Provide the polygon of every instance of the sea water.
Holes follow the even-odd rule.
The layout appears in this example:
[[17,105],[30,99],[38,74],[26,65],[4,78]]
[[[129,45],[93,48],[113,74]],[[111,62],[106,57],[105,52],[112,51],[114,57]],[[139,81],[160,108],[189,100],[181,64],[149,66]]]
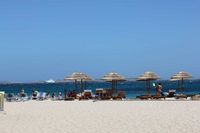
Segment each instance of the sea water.
[[[77,86],[77,89],[75,89],[75,86],[73,82],[67,82],[63,83],[25,83],[5,84],[0,84],[0,91],[5,91],[5,93],[13,93],[17,95],[23,88],[27,94],[30,95],[31,95],[33,90],[35,90],[39,92],[50,92],[51,94],[54,93],[58,94],[58,92],[62,92],[64,94],[65,90],[67,92],[74,90],[78,93],[79,93],[81,89],[80,84],[79,82]],[[118,83],[117,88],[117,90],[125,91],[127,98],[135,98],[136,96],[143,95],[147,93],[146,86],[145,82],[128,81],[124,82]],[[200,81],[198,80],[193,80],[189,81],[185,81],[184,84],[184,94],[199,94],[200,92]],[[91,82],[87,82],[86,87],[86,89],[88,89],[92,90],[95,94],[95,90],[98,88],[110,89],[112,85],[110,84],[112,83],[104,82],[97,82],[93,81]],[[164,92],[167,92],[172,89],[177,91],[178,86],[177,82],[163,81],[158,81],[162,83]],[[154,84],[158,84],[158,82],[151,82],[151,93],[154,94],[155,94],[155,87],[152,85]]]

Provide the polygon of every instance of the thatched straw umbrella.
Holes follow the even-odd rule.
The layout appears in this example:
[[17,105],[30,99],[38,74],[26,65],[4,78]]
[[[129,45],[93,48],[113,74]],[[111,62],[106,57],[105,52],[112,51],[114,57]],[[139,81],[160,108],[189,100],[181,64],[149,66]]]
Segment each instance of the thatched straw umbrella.
[[112,84],[112,93],[117,91],[117,83],[119,82],[126,81],[126,79],[122,76],[115,72],[112,72],[107,74],[101,79],[107,82],[111,82]]
[[151,93],[151,87],[150,83],[151,81],[160,79],[160,78],[156,73],[152,72],[145,72],[145,73],[137,78],[137,81],[145,81],[146,82],[146,86],[148,94],[149,96]]
[[75,72],[73,73],[69,76],[64,79],[67,80],[74,80],[75,82],[75,88],[77,91],[77,82],[80,81],[81,83],[81,92],[83,92],[83,82],[85,82],[85,90],[86,88],[86,81],[88,81],[92,80],[92,78],[86,74],[81,72]]
[[182,81],[181,87],[182,95],[184,91],[184,80],[191,79],[192,77],[193,76],[189,73],[185,71],[182,71],[180,72],[175,75],[171,77],[171,80],[175,80],[178,81],[178,94],[180,91],[180,81]]

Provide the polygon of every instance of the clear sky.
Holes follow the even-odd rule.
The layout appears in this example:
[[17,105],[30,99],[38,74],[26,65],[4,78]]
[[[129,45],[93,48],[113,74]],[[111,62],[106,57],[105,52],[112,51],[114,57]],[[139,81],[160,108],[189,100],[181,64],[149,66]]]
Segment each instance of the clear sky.
[[0,0],[0,81],[16,81],[24,82],[42,80],[51,78],[56,79],[62,79],[67,75],[75,71],[83,71],[95,78],[100,78],[107,73],[111,71],[115,71],[127,77],[136,77],[146,71],[154,71],[160,75],[163,79],[167,79],[172,75],[182,70],[186,70],[192,74],[196,78],[200,78],[200,61],[199,57],[200,45],[200,0],[103,0],[11,0]]

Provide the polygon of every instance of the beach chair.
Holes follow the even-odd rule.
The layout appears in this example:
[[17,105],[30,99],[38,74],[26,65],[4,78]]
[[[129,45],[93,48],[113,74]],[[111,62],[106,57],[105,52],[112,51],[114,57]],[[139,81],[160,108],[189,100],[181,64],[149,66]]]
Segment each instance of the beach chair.
[[58,95],[58,100],[64,100],[62,96],[63,95]]
[[72,92],[70,96],[71,97],[75,99],[77,98],[77,93],[76,92]]
[[63,99],[66,101],[72,101],[76,99],[73,97],[69,97],[67,96]]
[[126,98],[125,92],[123,91],[119,91],[117,95],[118,96],[113,96],[113,100],[121,100],[125,98]]
[[38,96],[39,96],[39,92],[35,91],[32,95],[32,100],[37,100]]
[[195,100],[200,100],[200,95],[199,94],[197,95],[192,96],[192,98],[190,99]]
[[84,90],[84,98],[87,99],[91,99],[92,97],[92,90]]
[[96,94],[95,98],[97,99],[101,99],[102,98],[104,89],[100,88],[98,89],[96,89],[96,93],[95,96]]
[[100,88],[96,89],[96,91],[95,98],[101,100],[110,100],[112,97],[112,90],[106,89],[108,90],[106,90],[102,88]]
[[175,98],[178,99],[187,99],[187,96],[183,94],[179,95],[176,95]]
[[192,98],[192,97],[197,95],[193,94],[187,94],[187,96],[186,94],[187,98]]
[[80,97],[79,96],[79,100],[85,99],[84,100],[92,99],[92,90],[84,90],[84,91]]
[[167,96],[168,97],[170,98],[175,97],[176,90],[169,90],[169,92]]
[[65,96],[64,100],[69,101],[75,100],[77,97],[77,93],[74,91],[69,92],[68,95],[65,91]]
[[58,99],[57,95],[55,94],[57,93],[53,93],[51,97],[52,102],[53,101],[57,101]]
[[125,99],[123,98],[127,98],[126,97],[125,91],[119,91],[118,94],[118,98]]
[[19,94],[19,95],[15,97],[17,102],[24,102],[30,100],[30,97],[27,97],[29,96],[25,93],[21,94]]
[[46,92],[40,92],[38,98],[36,99],[41,100],[45,100],[46,98]]
[[9,93],[8,95],[7,93],[6,100],[6,101],[11,102],[15,101],[16,100],[14,94],[13,93]]
[[165,99],[167,97],[165,96],[153,95],[152,94],[151,99],[158,100]]
[[135,97],[141,100],[148,100],[152,99],[152,96],[150,95],[143,95]]
[[101,98],[101,100],[111,100],[112,98],[112,90],[103,90],[103,94]]

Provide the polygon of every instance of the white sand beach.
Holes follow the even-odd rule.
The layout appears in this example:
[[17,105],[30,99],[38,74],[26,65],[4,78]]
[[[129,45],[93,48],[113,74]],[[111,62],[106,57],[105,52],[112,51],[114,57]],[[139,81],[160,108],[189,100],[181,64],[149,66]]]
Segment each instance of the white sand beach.
[[11,103],[5,102],[5,112],[0,114],[0,132],[3,133],[72,133],[140,133],[200,133],[199,123],[200,125],[200,102],[196,101],[101,101],[97,102],[89,101],[29,101],[27,102]]

